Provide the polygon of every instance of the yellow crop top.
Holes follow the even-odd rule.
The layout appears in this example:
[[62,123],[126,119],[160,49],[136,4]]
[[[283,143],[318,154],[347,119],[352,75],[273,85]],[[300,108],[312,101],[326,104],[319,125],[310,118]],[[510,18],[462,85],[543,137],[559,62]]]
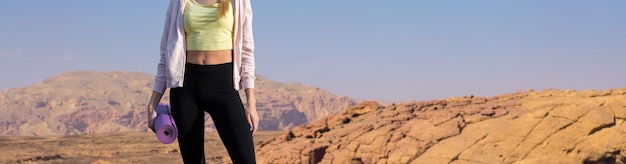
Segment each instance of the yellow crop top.
[[233,37],[234,15],[233,16],[232,2],[229,6],[228,12],[224,17],[220,17],[218,11],[219,2],[212,5],[205,6],[196,2],[195,0],[187,0],[187,4],[184,13],[184,27],[186,38],[186,50],[227,50],[233,48]]

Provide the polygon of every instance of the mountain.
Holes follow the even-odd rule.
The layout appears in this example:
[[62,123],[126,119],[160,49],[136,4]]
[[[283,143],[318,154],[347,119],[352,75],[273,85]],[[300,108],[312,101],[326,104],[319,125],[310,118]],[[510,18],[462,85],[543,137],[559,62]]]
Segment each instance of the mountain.
[[607,90],[547,90],[536,92],[532,90],[490,97],[465,96],[439,100],[387,105],[380,105],[376,102],[362,102],[340,112],[292,129],[286,132],[282,136],[257,144],[258,163],[409,163],[413,164],[426,163],[626,163],[626,87]]
[[[28,87],[6,89],[0,92],[0,122],[0,135],[24,135],[28,136],[84,134],[118,132],[147,131],[145,107],[149,100],[152,89],[154,76],[149,74],[117,71],[113,72],[104,72],[80,70],[67,72],[44,80]],[[355,104],[355,101],[347,97],[334,94],[312,86],[308,86],[296,83],[282,83],[272,81],[262,76],[257,75],[256,87],[257,105],[261,121],[259,130],[285,130],[331,114],[337,113],[342,109]],[[207,120],[206,125],[209,130],[214,129],[211,119],[206,115]],[[168,103],[169,98],[168,92],[163,95],[162,103]],[[243,92],[239,95],[244,96]]]

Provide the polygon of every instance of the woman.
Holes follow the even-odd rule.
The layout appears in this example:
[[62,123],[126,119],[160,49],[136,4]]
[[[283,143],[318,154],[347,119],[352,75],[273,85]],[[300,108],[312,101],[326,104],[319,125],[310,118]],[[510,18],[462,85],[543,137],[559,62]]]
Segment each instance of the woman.
[[[147,108],[148,112],[149,127],[153,128],[153,121],[156,116],[154,109],[159,102],[166,88],[170,88],[170,103],[172,114],[178,129],[178,141],[182,158],[184,163],[205,163],[204,148],[204,112],[208,112],[211,116],[218,132],[231,158],[234,163],[255,163],[255,156],[252,136],[257,132],[259,120],[255,105],[254,84],[255,76],[254,45],[252,29],[252,12],[250,0],[170,0],[161,42],[160,57],[152,95]],[[237,90],[245,90],[248,107],[244,107]]]

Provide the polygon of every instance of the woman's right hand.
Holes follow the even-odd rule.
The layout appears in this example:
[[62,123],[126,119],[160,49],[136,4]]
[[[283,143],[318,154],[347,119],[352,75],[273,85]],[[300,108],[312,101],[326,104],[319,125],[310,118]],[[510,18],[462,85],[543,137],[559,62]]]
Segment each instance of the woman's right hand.
[[162,94],[158,92],[154,91],[153,91],[151,95],[151,97],[146,109],[147,109],[147,116],[148,126],[154,133],[155,131],[154,126],[154,122],[156,118],[157,115],[155,109],[160,100],[162,96]]
[[154,108],[156,108],[152,105],[148,105],[147,110],[148,110],[147,112],[147,116],[148,126],[150,130],[154,131],[154,121],[156,117],[156,113]]

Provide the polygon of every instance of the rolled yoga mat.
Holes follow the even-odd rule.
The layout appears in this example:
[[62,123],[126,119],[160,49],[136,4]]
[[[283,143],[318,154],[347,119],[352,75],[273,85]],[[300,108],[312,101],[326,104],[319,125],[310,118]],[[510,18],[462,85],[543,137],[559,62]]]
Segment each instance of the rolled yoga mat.
[[170,108],[168,105],[164,104],[159,104],[156,109],[157,116],[154,122],[154,129],[157,138],[161,143],[166,144],[172,143],[177,137],[178,132],[177,131],[176,125],[172,116],[171,115]]

